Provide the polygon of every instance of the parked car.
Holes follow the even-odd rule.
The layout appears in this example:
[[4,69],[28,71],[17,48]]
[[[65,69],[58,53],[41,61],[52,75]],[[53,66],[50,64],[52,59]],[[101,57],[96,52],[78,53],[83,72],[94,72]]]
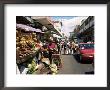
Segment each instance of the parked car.
[[77,50],[77,54],[78,54],[80,61],[92,61],[93,63],[94,57],[94,43],[89,43],[91,42],[87,43],[79,43],[79,46]]

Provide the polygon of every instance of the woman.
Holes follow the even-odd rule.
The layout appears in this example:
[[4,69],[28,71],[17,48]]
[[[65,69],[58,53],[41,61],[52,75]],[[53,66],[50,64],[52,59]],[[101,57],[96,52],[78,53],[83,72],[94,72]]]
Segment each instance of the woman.
[[52,55],[54,52],[55,50],[56,52],[56,45],[54,41],[52,42],[51,40],[48,46],[49,54],[49,55],[50,64],[52,64]]

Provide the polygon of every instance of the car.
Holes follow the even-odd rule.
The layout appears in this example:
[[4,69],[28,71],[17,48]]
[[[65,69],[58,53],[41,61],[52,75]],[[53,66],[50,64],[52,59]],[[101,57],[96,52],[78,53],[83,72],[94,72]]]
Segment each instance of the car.
[[80,62],[81,61],[91,61],[93,64],[94,60],[94,43],[90,42],[86,43],[79,43],[79,46],[77,50],[77,53],[79,57]]

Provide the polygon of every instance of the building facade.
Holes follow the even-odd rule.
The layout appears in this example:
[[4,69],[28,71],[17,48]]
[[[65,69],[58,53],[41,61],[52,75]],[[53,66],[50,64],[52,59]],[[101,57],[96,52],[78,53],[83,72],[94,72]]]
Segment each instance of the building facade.
[[90,16],[84,21],[83,22],[80,26],[80,29],[76,34],[78,38],[79,40],[80,38],[83,42],[87,42],[90,41],[94,42],[94,16]]
[[54,28],[60,31],[61,33],[62,23],[59,21],[53,21],[54,25]]

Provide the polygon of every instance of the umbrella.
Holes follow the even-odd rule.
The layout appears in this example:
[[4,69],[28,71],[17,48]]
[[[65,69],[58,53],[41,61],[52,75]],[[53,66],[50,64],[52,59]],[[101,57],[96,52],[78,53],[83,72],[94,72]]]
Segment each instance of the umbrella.
[[39,29],[33,28],[33,27],[21,24],[16,24],[16,27],[19,28],[23,29],[27,31],[32,31],[39,32],[43,32]]

